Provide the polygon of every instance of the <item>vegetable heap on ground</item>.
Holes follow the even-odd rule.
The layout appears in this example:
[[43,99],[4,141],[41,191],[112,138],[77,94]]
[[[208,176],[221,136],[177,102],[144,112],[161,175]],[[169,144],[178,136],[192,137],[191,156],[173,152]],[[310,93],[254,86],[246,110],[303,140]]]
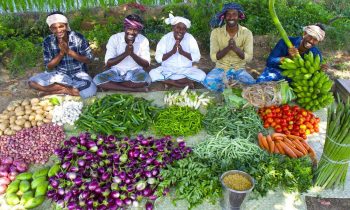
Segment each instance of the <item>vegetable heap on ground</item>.
[[[185,199],[189,202],[189,210],[207,200],[212,203],[216,203],[222,196],[222,187],[219,178],[224,172],[234,169],[243,171],[251,175],[257,181],[253,190],[257,195],[265,195],[268,190],[274,190],[279,187],[286,191],[291,192],[295,191],[304,192],[312,186],[312,165],[309,157],[294,159],[285,156],[275,155],[270,155],[262,150],[255,144],[239,139],[230,139],[227,137],[219,136],[217,137],[211,137],[197,147],[194,147],[194,152],[187,158],[177,161],[163,169],[160,173],[163,180],[159,185],[156,192],[159,197],[171,187],[174,187],[174,197],[172,196],[173,201]],[[228,150],[224,151],[225,148],[232,148],[233,146],[236,150]]]
[[74,101],[63,101],[62,103],[54,107],[52,115],[53,116],[52,121],[54,123],[58,125],[62,125],[67,124],[74,125],[74,123],[77,119],[78,120],[80,114],[83,107],[83,103],[82,102]]
[[304,59],[300,57],[296,59],[292,60],[288,58],[285,58],[280,66],[283,70],[282,75],[292,79],[291,85],[297,97],[297,103],[301,106],[308,110],[315,111],[325,107],[334,102],[334,98],[332,92],[330,92],[333,82],[326,73],[321,70],[320,65],[320,58],[318,54],[315,58],[312,52],[308,52],[310,53],[304,55]]
[[40,126],[46,123],[50,123],[52,118],[52,114],[53,106],[48,99],[43,99],[41,100],[37,98],[27,99],[19,101],[15,101],[10,104],[0,115],[0,135],[12,135],[24,128],[30,128],[36,126]]
[[24,173],[20,174],[16,177],[16,180],[11,183],[8,188],[6,192],[6,200],[7,204],[11,205],[15,205],[19,204],[23,205],[25,209],[31,209],[36,207],[40,205],[44,202],[48,188],[49,183],[47,175],[50,168],[42,168],[33,173],[29,172]]
[[[320,71],[320,57],[318,56],[314,57],[313,53],[305,54],[304,59],[298,54],[293,60],[288,58],[284,59],[281,68],[285,69],[282,74],[292,79],[292,84],[293,89],[297,96],[297,103],[306,109],[313,111],[318,110],[327,106],[333,102],[334,98],[330,90],[333,84],[333,83],[326,74],[322,71]],[[275,0],[269,0],[269,11],[271,16],[274,23],[281,35],[286,44],[289,48],[294,47],[289,39],[286,32],[283,28],[276,14],[274,7]]]
[[302,138],[297,136],[291,135],[287,135],[279,133],[275,133],[271,135],[263,136],[261,132],[260,134],[259,132],[258,137],[259,146],[270,153],[274,153],[278,154],[287,155],[292,158],[299,158],[309,154],[313,161],[317,161],[316,159],[316,155],[314,151],[310,145]]
[[11,181],[15,180],[16,177],[18,173],[21,173],[27,171],[28,167],[28,165],[22,161],[16,160],[10,157],[7,157],[0,160],[0,195],[4,193],[5,193],[6,190]]
[[257,107],[264,107],[268,106],[285,104],[295,99],[295,96],[292,89],[289,86],[287,81],[281,80],[283,81],[273,82],[275,81],[258,84],[248,86],[243,88],[242,96],[251,104]]
[[227,136],[234,138],[239,137],[245,139],[249,138],[249,141],[256,143],[256,137],[259,132],[267,132],[264,128],[261,120],[254,107],[249,107],[242,109],[237,109],[231,108],[227,106],[218,106],[216,105],[209,108],[207,113],[203,122],[204,126],[209,134],[215,135],[222,130],[222,135]]
[[326,188],[339,187],[344,187],[349,166],[350,158],[350,103],[349,101],[345,104],[339,101],[337,105],[334,104],[328,108],[327,126],[326,137],[325,143],[323,151],[316,173],[317,174],[316,185]]
[[57,204],[70,210],[89,209],[115,209],[127,207],[132,204],[137,206],[143,198],[153,200],[158,197],[154,194],[161,179],[159,173],[165,166],[171,163],[175,160],[179,160],[187,156],[193,150],[185,146],[185,142],[173,142],[169,136],[159,139],[155,139],[152,137],[145,138],[141,135],[134,139],[125,138],[119,139],[112,135],[108,136],[94,136],[87,133],[83,133],[76,137],[72,137],[64,142],[64,147],[55,151],[61,161],[55,166],[56,174],[49,179],[51,188],[48,192],[48,197],[53,199]]
[[182,136],[186,136],[193,135],[197,133],[202,129],[202,125],[203,115],[197,110],[187,107],[171,106],[164,109],[160,110],[154,124],[154,129],[157,135],[161,135]]
[[12,157],[15,159],[23,160],[27,163],[39,163],[43,164],[47,162],[49,158],[53,153],[54,149],[58,148],[60,144],[65,138],[65,134],[63,128],[60,126],[51,124],[46,124],[36,127],[23,129],[12,136],[0,136],[0,157]]
[[280,106],[273,106],[261,108],[258,112],[260,116],[264,122],[264,127],[267,128],[272,127],[275,131],[279,133],[283,133],[288,135],[290,134],[302,137],[302,138],[306,139],[307,135],[311,134],[315,132],[319,132],[319,126],[320,118],[316,117],[312,112],[302,109],[298,105],[292,106],[287,104]]
[[186,86],[180,93],[178,92],[169,92],[165,95],[164,100],[165,105],[171,106],[173,105],[182,107],[187,106],[194,109],[198,109],[201,106],[205,107],[211,102],[212,98],[213,97],[206,96],[209,92],[205,92],[200,95],[195,91],[190,90],[189,92],[188,90],[189,86]]
[[114,94],[112,95],[108,95],[95,101],[90,105],[84,107],[83,112],[80,116],[79,120],[75,123],[78,129],[82,131],[88,131],[93,133],[112,134],[127,134],[136,133],[147,129],[150,124],[152,123],[158,108],[151,106],[151,102],[141,98],[136,98],[130,95]]

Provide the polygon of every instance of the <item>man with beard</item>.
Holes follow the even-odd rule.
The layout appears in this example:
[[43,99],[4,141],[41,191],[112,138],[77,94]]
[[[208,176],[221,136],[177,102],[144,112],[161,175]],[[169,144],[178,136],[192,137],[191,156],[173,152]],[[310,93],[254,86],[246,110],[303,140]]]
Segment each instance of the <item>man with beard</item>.
[[204,82],[204,84],[209,90],[221,92],[223,91],[229,80],[231,80],[238,69],[244,71],[246,63],[252,60],[253,54],[253,36],[251,31],[247,28],[240,25],[239,21],[245,18],[245,15],[242,6],[236,3],[226,3],[221,11],[213,17],[210,24],[215,29],[211,32],[210,41],[210,56],[212,61],[216,63],[216,67],[210,72],[208,74]]
[[[303,37],[288,37],[294,46],[289,49],[282,39],[278,42],[268,57],[266,67],[262,73],[257,80],[257,82],[272,81],[276,81],[280,80],[284,78],[281,74],[281,70],[279,66],[286,57],[290,58],[294,57],[299,53],[302,57],[311,51],[315,55],[313,56],[319,55],[322,62],[322,56],[320,51],[315,47],[319,42],[323,41],[325,37],[325,33],[323,25],[318,23],[314,25],[310,25],[303,28]],[[327,68],[327,64],[322,64],[321,66],[322,70]]]
[[128,16],[124,20],[124,31],[111,36],[106,46],[107,50],[105,56],[105,65],[108,70],[95,76],[94,79],[95,84],[103,90],[141,91],[148,91],[147,86],[151,83],[151,79],[148,73],[143,69],[149,67],[150,63],[150,55],[149,42],[147,38],[141,34],[139,34],[143,28],[142,19],[136,14],[128,15]]
[[29,83],[30,87],[40,91],[38,95],[41,96],[55,94],[66,94],[86,98],[95,94],[97,89],[90,76],[86,73],[87,69],[86,63],[89,63],[93,56],[90,49],[89,44],[81,34],[70,30],[67,18],[61,12],[54,12],[49,14],[46,20],[52,34],[45,38],[43,44],[44,58],[44,62],[46,69],[54,71],[40,73],[30,78]]
[[155,57],[156,61],[162,65],[150,71],[150,75],[152,79],[152,82],[162,81],[166,87],[169,85],[181,88],[187,86],[194,87],[193,81],[201,83],[205,79],[206,75],[205,72],[192,66],[192,62],[198,62],[201,56],[197,42],[192,35],[187,32],[191,25],[191,23],[188,19],[170,14],[168,19],[164,20],[166,24],[171,24],[173,30],[162,37],[157,45]]

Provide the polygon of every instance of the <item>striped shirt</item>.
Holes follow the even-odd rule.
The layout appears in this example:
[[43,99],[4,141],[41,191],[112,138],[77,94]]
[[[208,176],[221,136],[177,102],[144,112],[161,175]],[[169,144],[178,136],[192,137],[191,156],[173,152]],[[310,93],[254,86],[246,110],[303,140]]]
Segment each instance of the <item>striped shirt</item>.
[[[93,57],[88,41],[84,37],[84,36],[79,33],[72,31],[68,31],[68,48],[83,56],[85,56],[91,60]],[[65,54],[58,65],[52,70],[65,74],[72,75],[78,72],[82,71],[87,72],[87,65]],[[43,44],[44,53],[43,51],[44,58],[44,64],[46,68],[49,62],[58,55],[60,51],[57,38],[52,34],[45,38]]]

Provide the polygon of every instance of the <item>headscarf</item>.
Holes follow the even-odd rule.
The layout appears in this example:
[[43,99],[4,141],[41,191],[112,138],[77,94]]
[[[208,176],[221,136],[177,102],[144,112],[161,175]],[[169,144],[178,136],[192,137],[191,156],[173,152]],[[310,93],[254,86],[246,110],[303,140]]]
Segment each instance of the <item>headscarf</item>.
[[127,18],[125,18],[124,21],[124,28],[135,28],[140,31],[144,28],[144,25],[141,23],[135,20],[131,20]]
[[322,30],[319,26],[315,25],[310,25],[303,28],[304,33],[305,32],[311,36],[315,38],[319,41],[323,41],[325,37],[325,31]]
[[169,18],[166,18],[165,21],[166,24],[176,25],[176,24],[181,22],[182,23],[186,25],[187,29],[191,27],[191,23],[190,20],[187,19],[183,17],[177,16],[174,17],[172,14],[169,14]]
[[238,11],[239,13],[239,18],[240,20],[245,19],[244,9],[243,8],[240,4],[236,3],[226,3],[228,4],[224,4],[222,11],[218,13],[210,20],[210,24],[212,28],[221,27],[223,24],[225,16],[225,14],[228,10],[232,10],[233,9]]
[[49,27],[53,24],[58,23],[63,23],[67,24],[67,30],[70,31],[71,31],[70,26],[69,28],[68,20],[64,15],[60,14],[52,14],[47,17],[46,22],[47,23]]

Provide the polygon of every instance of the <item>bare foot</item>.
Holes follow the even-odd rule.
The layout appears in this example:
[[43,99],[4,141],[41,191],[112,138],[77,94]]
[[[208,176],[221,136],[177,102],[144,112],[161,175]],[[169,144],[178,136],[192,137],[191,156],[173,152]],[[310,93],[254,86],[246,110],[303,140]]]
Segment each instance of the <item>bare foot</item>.
[[188,83],[189,89],[194,89],[195,87],[194,83],[193,82],[189,82],[191,83]]
[[164,84],[164,90],[168,90],[169,89],[169,85],[168,84]]

